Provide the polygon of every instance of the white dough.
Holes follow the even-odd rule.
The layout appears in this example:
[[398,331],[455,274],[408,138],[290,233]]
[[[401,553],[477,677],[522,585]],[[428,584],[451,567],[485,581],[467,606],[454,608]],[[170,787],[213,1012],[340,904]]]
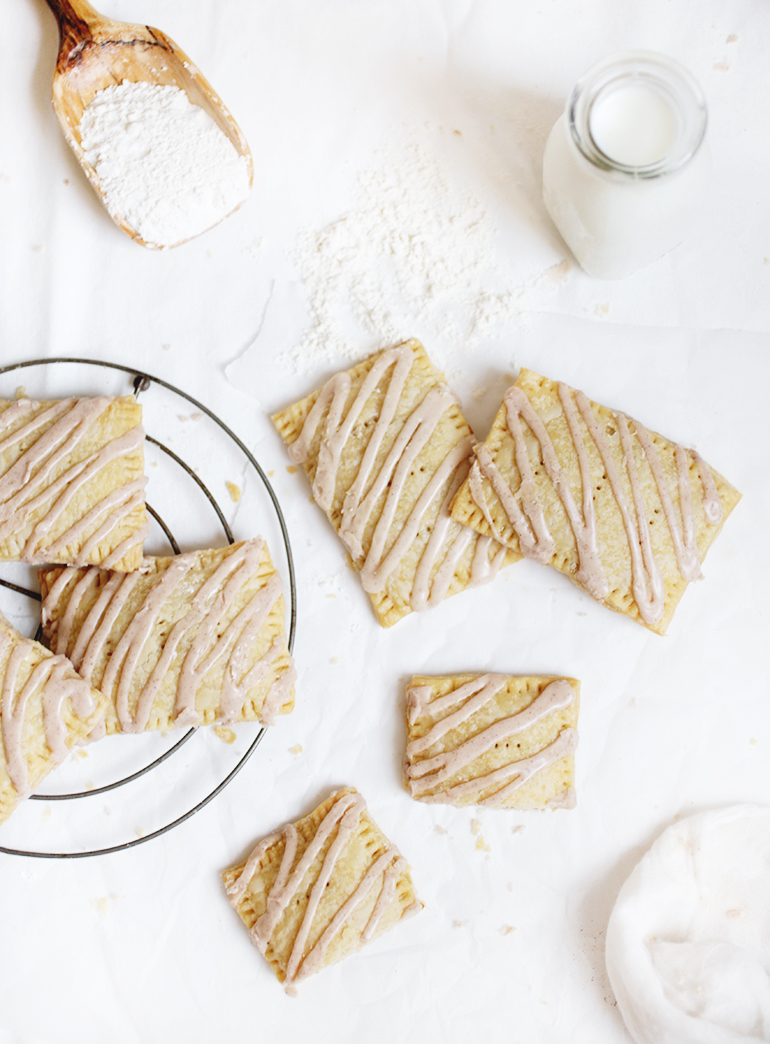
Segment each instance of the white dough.
[[742,805],[693,816],[672,825],[656,841],[623,885],[608,923],[606,943],[606,959],[609,978],[627,1027],[636,1044],[744,1044],[748,1041],[770,1041],[770,808]]

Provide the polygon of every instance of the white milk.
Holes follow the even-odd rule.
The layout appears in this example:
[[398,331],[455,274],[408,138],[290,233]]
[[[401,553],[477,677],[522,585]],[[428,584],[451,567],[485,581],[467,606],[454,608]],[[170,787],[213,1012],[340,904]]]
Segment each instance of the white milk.
[[625,277],[667,252],[683,240],[699,213],[710,179],[710,156],[703,140],[706,123],[705,102],[690,74],[669,59],[641,51],[607,60],[590,71],[575,87],[566,113],[555,123],[545,149],[543,175],[545,204],[556,225],[582,267],[591,275],[608,279]]

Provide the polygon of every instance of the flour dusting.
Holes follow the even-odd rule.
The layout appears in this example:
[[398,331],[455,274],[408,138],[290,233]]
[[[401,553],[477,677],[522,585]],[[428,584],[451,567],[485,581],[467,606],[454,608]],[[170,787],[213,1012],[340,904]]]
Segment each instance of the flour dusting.
[[[528,297],[528,288],[515,286],[515,278],[496,246],[496,228],[480,199],[451,185],[436,157],[421,145],[413,142],[401,150],[377,153],[377,164],[359,175],[351,208],[340,218],[319,231],[306,231],[298,237],[293,257],[306,286],[312,325],[290,355],[297,369],[309,359],[330,360],[360,356],[363,341],[370,340],[372,348],[414,336],[442,340],[454,347],[470,348],[521,319]],[[553,289],[562,279],[562,265],[559,272],[540,282],[539,290]]]

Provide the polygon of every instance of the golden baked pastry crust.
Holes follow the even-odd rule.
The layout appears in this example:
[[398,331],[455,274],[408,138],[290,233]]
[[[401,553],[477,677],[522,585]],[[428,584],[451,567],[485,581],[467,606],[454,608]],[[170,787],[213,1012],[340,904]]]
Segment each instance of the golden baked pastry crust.
[[425,802],[526,809],[574,807],[574,750],[576,746],[580,683],[572,678],[486,674],[465,674],[449,676],[414,676],[406,690],[407,741],[405,763],[405,786],[412,797]]
[[222,873],[229,900],[278,978],[287,987],[345,957],[420,909],[406,863],[370,816],[360,795],[351,787],[334,792],[309,815],[263,839],[247,859]]
[[295,671],[287,645],[281,581],[264,541],[257,539],[221,549],[197,551],[174,557],[146,558],[141,569],[129,574],[112,573],[94,568],[48,568],[40,571],[44,639],[51,648],[70,657],[77,670],[108,697],[107,732],[167,729],[180,725],[260,720],[264,725],[293,708]]
[[437,604],[442,598],[492,578],[500,567],[521,557],[485,537],[483,541],[450,520],[448,507],[469,466],[474,438],[458,404],[418,341],[412,340],[376,354],[351,369],[335,375],[322,388],[272,418],[295,463],[303,467],[313,487],[314,497],[347,547],[380,623],[388,627],[413,610]]
[[0,824],[11,814],[23,798],[36,789],[75,744],[86,740],[103,719],[107,700],[79,677],[64,657],[54,655],[38,642],[24,637],[0,615]]
[[148,528],[143,489],[145,485],[141,409],[132,396],[48,401],[0,400],[0,560],[22,560],[32,563],[96,564],[123,571],[133,570],[142,563],[142,542]]
[[[590,401],[579,392],[524,369],[506,396],[487,439],[477,450],[477,461],[451,506],[452,517],[484,534],[493,534],[506,545],[557,568],[602,603],[663,635],[689,582],[700,575],[700,563],[741,495],[693,451],[688,451],[624,415]],[[556,457],[556,470],[550,465],[539,435],[531,425],[541,425]],[[579,448],[584,447],[589,482],[583,484]],[[519,452],[510,424],[520,426]],[[591,513],[595,518],[595,546],[591,550]],[[521,483],[524,461],[530,473],[527,482]],[[566,502],[571,493],[573,520]],[[591,490],[587,508],[584,494]],[[557,488],[568,490],[564,498]]]

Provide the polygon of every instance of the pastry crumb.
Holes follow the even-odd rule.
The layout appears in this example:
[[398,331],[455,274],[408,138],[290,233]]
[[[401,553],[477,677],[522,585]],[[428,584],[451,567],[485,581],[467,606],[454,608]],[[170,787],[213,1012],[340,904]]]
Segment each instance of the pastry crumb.
[[95,789],[95,785],[92,781],[88,780],[85,786],[85,790],[87,791],[91,791]]
[[332,657],[329,661],[330,664],[335,664],[339,663],[339,658],[335,656],[336,657]]
[[610,309],[610,303],[606,303],[602,304],[597,304],[594,310],[594,314],[598,317],[602,318],[606,317],[609,313]]
[[287,472],[292,475],[296,473],[298,469],[297,468],[296,466],[292,465],[287,465],[286,468]]
[[475,847],[477,851],[491,852],[491,846],[485,842],[483,835],[479,835],[477,838]]
[[501,927],[501,933],[506,936],[516,931],[516,927],[504,923]]
[[515,826],[512,828],[512,833],[515,834],[524,831],[525,827],[525,825],[524,824],[520,824]]
[[233,482],[227,481],[226,486],[231,499],[234,503],[238,503],[240,501],[242,494],[241,488]]
[[138,839],[144,837],[144,832],[142,828],[141,827],[137,827],[134,832]]
[[28,397],[26,387],[21,385],[16,388],[16,398],[17,400]]
[[471,822],[471,831],[474,836],[479,836],[482,826],[481,820],[474,818]]
[[457,920],[453,921],[453,928],[462,928],[467,926],[469,922],[466,920]]
[[47,805],[43,810],[41,814],[41,818],[46,820],[51,818],[52,812],[50,805]]
[[290,753],[296,756],[303,752],[303,748],[301,744],[297,744],[289,748]]
[[101,918],[104,918],[108,910],[110,898],[106,896],[105,897],[101,897],[91,900],[92,904],[98,912]]
[[726,43],[730,44],[737,42],[739,38],[737,34],[730,34],[726,39]]
[[440,835],[447,835],[448,831],[442,826],[437,824],[434,828],[436,833]]
[[224,743],[231,744],[235,742],[236,738],[236,734],[232,729],[219,725],[218,726],[214,726],[213,731]]
[[74,751],[73,756],[80,759],[86,758],[90,755],[87,750],[81,747],[79,747]]
[[166,343],[162,344],[162,348],[165,352],[171,349],[171,344],[169,343]]
[[751,746],[752,745],[756,745],[758,742],[759,741],[755,738],[750,738],[749,742]]

